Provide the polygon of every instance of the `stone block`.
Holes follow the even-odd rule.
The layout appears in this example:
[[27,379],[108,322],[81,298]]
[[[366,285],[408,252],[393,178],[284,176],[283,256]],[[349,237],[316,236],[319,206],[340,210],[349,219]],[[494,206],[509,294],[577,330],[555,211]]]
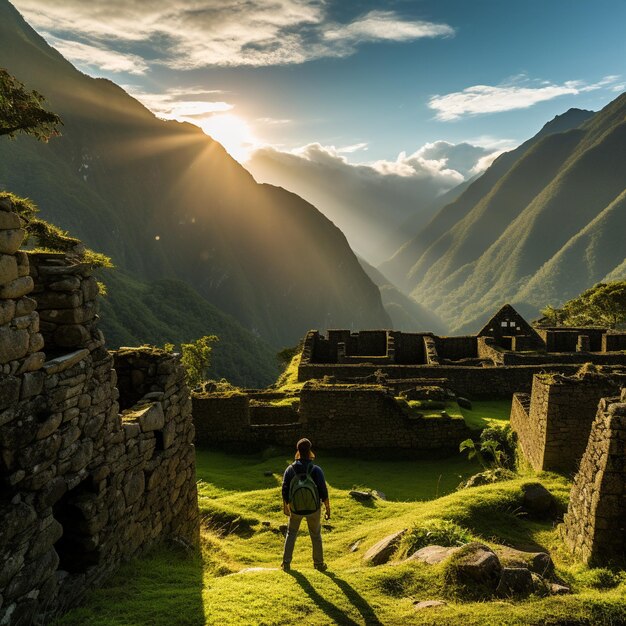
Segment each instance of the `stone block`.
[[37,304],[36,300],[32,298],[25,296],[16,301],[16,305],[15,316],[21,316],[30,315],[36,308]]
[[33,289],[34,285],[32,277],[28,276],[16,278],[15,279],[5,284],[0,286],[0,299],[16,299],[28,295]]
[[18,373],[22,374],[26,372],[33,372],[39,370],[44,365],[46,356],[44,352],[34,352],[27,357],[19,368]]
[[12,321],[16,313],[16,304],[14,300],[0,300],[0,326],[5,325]]
[[62,325],[58,327],[54,333],[54,342],[57,346],[70,348],[84,346],[90,339],[90,335],[87,329],[83,325],[77,324],[72,325]]
[[26,230],[19,228],[14,229],[0,230],[0,254],[6,254],[13,255],[18,251],[23,241],[26,234]]
[[[20,397],[20,392],[21,382],[18,378],[10,376],[0,376],[0,411],[8,408],[17,403]],[[0,414],[0,426],[2,426],[9,421],[8,416],[5,416],[4,421]]]
[[27,253],[22,250],[18,250],[15,254],[16,259],[18,267],[18,277],[26,276],[30,274],[30,268],[29,257]]
[[10,255],[0,254],[0,285],[5,285],[12,282],[18,278],[18,268],[17,261],[14,255]]
[[0,363],[5,363],[22,358],[27,354],[29,342],[29,331],[13,329],[6,325],[0,328]]
[[14,212],[0,211],[0,230],[9,230],[20,229],[22,224],[20,218],[18,214]]
[[142,432],[149,432],[162,429],[164,427],[165,419],[161,403],[153,403],[125,415],[126,419],[133,419],[137,421],[141,428]]
[[57,281],[53,281],[47,285],[47,289],[54,291],[58,291],[71,292],[79,290],[81,287],[81,283],[80,279],[74,276],[68,276]]
[[123,490],[126,503],[126,506],[131,506],[141,498],[145,490],[145,477],[144,472],[140,471],[128,475],[123,486]]

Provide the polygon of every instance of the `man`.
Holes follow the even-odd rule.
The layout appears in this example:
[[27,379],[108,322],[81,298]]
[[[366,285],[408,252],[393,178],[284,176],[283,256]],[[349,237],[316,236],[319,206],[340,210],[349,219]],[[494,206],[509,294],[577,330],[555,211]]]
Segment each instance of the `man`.
[[289,523],[285,539],[283,561],[281,566],[284,571],[289,571],[297,535],[302,519],[306,518],[308,528],[312,543],[313,562],[316,570],[325,571],[328,566],[324,563],[321,533],[321,506],[320,502],[324,504],[326,520],[330,519],[330,506],[327,487],[322,469],[312,463],[315,456],[311,448],[311,443],[308,439],[304,438],[298,441],[295,462],[288,467],[284,474],[282,486],[283,510],[285,515],[289,516]]

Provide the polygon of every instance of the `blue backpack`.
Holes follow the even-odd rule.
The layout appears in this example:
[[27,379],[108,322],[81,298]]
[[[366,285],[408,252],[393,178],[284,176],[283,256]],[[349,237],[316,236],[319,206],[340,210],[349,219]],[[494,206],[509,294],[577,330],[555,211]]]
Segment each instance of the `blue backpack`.
[[309,463],[305,473],[296,474],[291,480],[289,490],[289,504],[292,512],[299,515],[307,515],[316,512],[320,507],[320,500],[318,488],[311,475],[314,467],[313,463]]

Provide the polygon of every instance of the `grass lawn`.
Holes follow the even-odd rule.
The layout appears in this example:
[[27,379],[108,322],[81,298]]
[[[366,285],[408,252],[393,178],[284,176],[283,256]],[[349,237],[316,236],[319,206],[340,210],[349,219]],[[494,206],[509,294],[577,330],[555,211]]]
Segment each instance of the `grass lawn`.
[[465,409],[458,407],[468,426],[473,429],[481,429],[491,426],[503,426],[509,422],[512,402],[511,400],[480,400],[476,401],[472,401],[472,410]]
[[[83,607],[70,612],[58,624],[106,626],[232,625],[432,624],[451,625],[616,625],[626,623],[626,577],[624,573],[589,569],[572,561],[562,545],[557,528],[550,523],[531,522],[519,514],[520,487],[529,477],[461,491],[453,491],[461,476],[474,470],[463,458],[429,461],[381,461],[318,456],[329,482],[333,516],[322,532],[329,573],[315,572],[310,561],[310,541],[304,533],[297,541],[292,573],[279,571],[283,539],[278,526],[284,523],[279,489],[280,475],[288,461],[287,454],[273,451],[253,456],[197,451],[200,504],[204,519],[200,555],[187,554],[180,548],[166,546],[124,566],[104,587],[89,594]],[[454,589],[445,586],[442,566],[395,564],[373,567],[363,566],[362,555],[372,545],[390,533],[417,524],[428,528],[439,520],[451,520],[480,541],[551,551],[559,577],[572,586],[574,594],[516,601],[473,602],[463,600]],[[565,507],[570,485],[564,477],[545,473],[539,479]],[[353,484],[383,490],[390,498],[362,504],[347,496]],[[414,609],[414,601],[443,598],[448,605],[421,611]],[[356,552],[349,549],[358,541],[362,541]]]

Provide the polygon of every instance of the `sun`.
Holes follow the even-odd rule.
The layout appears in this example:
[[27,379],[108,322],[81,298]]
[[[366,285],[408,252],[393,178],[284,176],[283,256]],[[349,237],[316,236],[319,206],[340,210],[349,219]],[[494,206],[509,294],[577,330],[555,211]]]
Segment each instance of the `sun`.
[[208,135],[223,145],[226,150],[232,157],[241,163],[245,162],[254,148],[258,146],[258,141],[254,136],[253,132],[248,123],[242,118],[232,113],[213,115],[196,122],[203,130]]

